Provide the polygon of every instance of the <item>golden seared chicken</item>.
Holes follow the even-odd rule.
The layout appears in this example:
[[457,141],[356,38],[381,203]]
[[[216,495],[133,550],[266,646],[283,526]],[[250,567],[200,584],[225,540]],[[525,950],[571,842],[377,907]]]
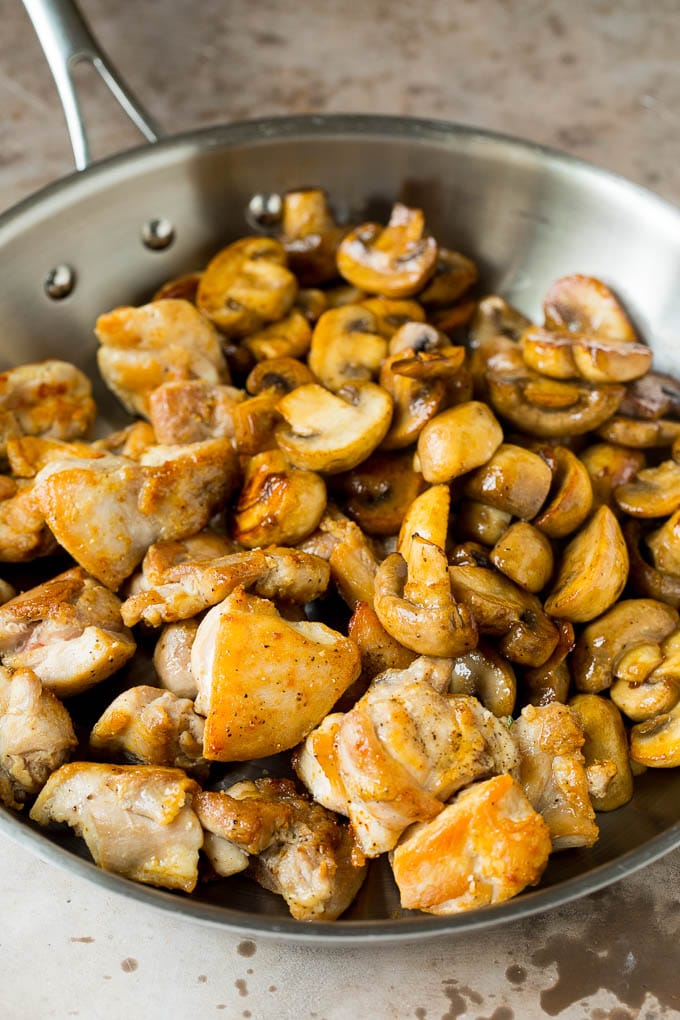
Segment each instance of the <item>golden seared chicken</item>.
[[130,575],[152,542],[182,538],[195,533],[205,526],[212,515],[224,505],[235,484],[237,472],[236,456],[227,440],[209,440],[202,443],[166,447],[156,446],[149,448],[138,461],[110,454],[95,460],[74,460],[51,463],[41,470],[36,479],[36,493],[39,506],[51,530],[61,545],[90,573],[114,590]]
[[232,438],[234,434],[232,409],[246,397],[245,392],[228,385],[219,385],[200,379],[164,383],[150,393],[148,400],[148,415],[158,442],[167,444],[190,443],[212,438]]
[[191,668],[191,649],[199,624],[198,619],[191,619],[164,626],[156,643],[153,655],[153,665],[161,687],[170,691],[179,697],[194,700],[197,694],[197,689]]
[[130,413],[149,417],[149,395],[161,384],[175,380],[202,379],[213,384],[230,381],[217,330],[190,302],[183,299],[165,299],[137,307],[120,307],[99,317],[94,330],[101,345],[98,351],[98,366],[104,380]]
[[0,668],[0,800],[8,806],[19,808],[28,797],[38,793],[52,773],[69,759],[77,742],[69,713],[56,696],[42,685],[38,676],[29,669],[20,669],[10,675],[8,671]]
[[201,788],[181,770],[148,765],[120,766],[87,762],[74,762],[63,766],[51,775],[30,812],[31,819],[42,826],[55,822],[68,824],[85,842],[96,864],[103,869],[147,884],[191,892],[197,883],[199,851],[203,843],[203,831],[191,803]]
[[171,766],[191,770],[206,765],[202,755],[204,720],[194,712],[193,701],[150,686],[140,684],[119,695],[104,712],[95,725],[90,736],[90,747],[105,755],[145,764]]
[[312,732],[294,760],[298,774],[318,802],[337,809],[344,789],[346,808],[361,851],[371,857],[393,848],[406,828],[414,822],[428,820],[438,814],[444,802],[457,790],[477,779],[516,768],[517,754],[513,739],[505,724],[493,716],[473,697],[445,694],[450,676],[450,660],[420,657],[405,670],[389,670],[374,680],[365,695],[337,723],[324,720],[321,736]]
[[200,624],[192,648],[191,663],[198,690],[195,709],[206,717],[204,756],[211,760],[234,761],[267,756],[295,746],[325,717],[340,696],[360,674],[359,650],[352,641],[321,623],[287,621],[281,617],[273,603],[237,589],[221,603],[210,610]]
[[77,694],[104,680],[125,664],[135,652],[136,644],[130,632],[122,622],[119,598],[79,567],[75,567],[42,584],[15,597],[0,607],[0,658],[4,666],[13,670],[30,667],[38,675],[44,686],[60,696]]
[[96,414],[96,407],[92,397],[92,387],[87,377],[72,364],[57,360],[46,360],[38,363],[22,365],[0,374],[0,457],[5,457],[8,439],[25,435],[44,436],[64,440],[75,439],[85,435],[93,424]]
[[36,495],[34,482],[30,481],[15,481],[3,475],[0,482],[0,562],[24,562],[56,552],[58,548],[57,542],[48,527]]
[[599,832],[589,794],[585,762],[581,749],[585,741],[584,735],[575,712],[565,705],[556,702],[542,707],[526,706],[512,728],[520,750],[520,781],[532,805],[544,818],[549,828],[554,850],[592,845],[596,842]]
[[225,792],[202,792],[196,799],[196,812],[206,831],[205,850],[217,874],[229,875],[248,867],[252,877],[267,889],[283,896],[293,916],[299,920],[334,920],[348,908],[362,884],[367,870],[360,855],[356,854],[350,829],[339,821],[331,812],[298,793],[290,779],[259,779],[239,782]]
[[542,817],[534,810],[519,784],[510,775],[504,774],[473,785],[464,790],[431,821],[411,826],[392,854],[392,867],[403,907],[443,915],[474,909],[509,899],[527,886],[537,884],[546,865],[551,848],[550,833]]

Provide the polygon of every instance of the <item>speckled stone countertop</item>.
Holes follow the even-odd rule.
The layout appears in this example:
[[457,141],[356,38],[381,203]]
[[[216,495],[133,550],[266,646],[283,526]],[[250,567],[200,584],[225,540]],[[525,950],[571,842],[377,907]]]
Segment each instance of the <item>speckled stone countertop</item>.
[[[570,0],[464,0],[292,2],[281,0],[181,3],[176,0],[83,0],[82,6],[117,67],[168,131],[269,114],[336,111],[380,112],[443,118],[499,130],[562,148],[622,174],[680,202],[677,123],[680,95],[677,53],[679,0]],[[113,895],[44,863],[0,837],[0,1015],[6,1020],[57,1018],[158,1018],[222,1016],[258,1020],[346,1020],[414,1017],[418,1020],[526,1020],[547,1015],[572,1020],[658,1020],[680,1016],[680,851],[608,889],[553,912],[475,935],[404,945],[331,949],[241,937],[164,914]],[[0,0],[3,30],[0,36],[0,210],[72,169],[69,145],[52,81],[21,4]],[[138,138],[100,86],[89,79],[82,90],[95,150],[101,156],[136,143]]]

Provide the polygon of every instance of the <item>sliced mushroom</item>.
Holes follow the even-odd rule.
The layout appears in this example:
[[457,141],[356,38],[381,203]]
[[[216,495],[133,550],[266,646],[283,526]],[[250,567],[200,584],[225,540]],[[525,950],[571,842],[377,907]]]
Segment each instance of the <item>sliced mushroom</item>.
[[426,481],[433,483],[447,482],[486,463],[502,443],[503,437],[501,426],[487,405],[477,401],[470,401],[444,411],[426,424],[419,435],[417,447],[421,471]]
[[[578,694],[570,699],[569,707],[575,712],[585,737],[585,742],[582,748],[589,785],[590,798],[595,811],[609,811],[617,809],[630,801],[633,794],[633,779],[629,761],[627,734],[619,710],[611,701],[596,694]],[[598,773],[602,765],[613,764],[613,769],[602,789],[594,788],[590,776]]]
[[358,602],[348,625],[348,635],[357,645],[360,651],[362,664],[362,674],[360,680],[364,690],[357,691],[353,701],[363,694],[369,682],[389,669],[406,669],[414,660],[416,653],[408,649],[385,630],[372,606],[365,602]]
[[319,381],[328,389],[336,392],[350,382],[370,380],[377,371],[387,352],[387,340],[377,332],[377,321],[374,315],[363,306],[351,304],[324,312],[314,328],[308,362],[311,370]]
[[219,252],[208,264],[200,281],[196,298],[199,309],[229,337],[243,337],[259,329],[265,324],[282,318],[289,312],[295,299],[298,287],[296,277],[286,268],[287,258],[283,246],[272,237],[243,237]]
[[465,500],[459,504],[456,516],[456,533],[463,539],[471,540],[489,546],[494,546],[510,526],[512,515],[482,502],[471,500]]
[[276,430],[282,421],[278,408],[282,393],[276,386],[272,386],[249,398],[235,404],[230,410],[233,433],[233,444],[237,452],[244,456],[251,456],[270,449],[276,446]]
[[470,322],[477,308],[477,301],[473,299],[464,299],[446,308],[434,309],[431,314],[431,323],[439,330],[448,335],[452,335]]
[[525,330],[532,325],[531,320],[501,297],[496,295],[490,295],[479,301],[470,330],[470,343],[473,350],[498,336],[506,337],[512,341],[518,341]]
[[306,288],[302,287],[298,290],[295,302],[293,307],[301,311],[311,326],[315,324],[321,315],[329,306],[326,292],[317,288]]
[[419,654],[446,657],[461,655],[477,644],[476,624],[467,606],[457,604],[452,594],[447,562],[444,547],[448,517],[449,493],[445,486],[438,486],[426,491],[412,504],[400,537],[400,552],[389,555],[378,568],[375,581],[375,610],[384,628],[402,644]]
[[286,316],[248,335],[242,340],[242,344],[253,356],[259,362],[269,359],[282,357],[301,358],[308,353],[312,339],[312,329],[305,315],[298,309],[293,308]]
[[200,271],[195,271],[170,280],[163,284],[153,295],[152,301],[168,299],[182,299],[195,303],[197,290],[202,274]]
[[680,412],[680,383],[670,376],[649,371],[642,379],[637,380],[628,386],[625,398],[621,405],[620,410],[622,414],[636,419],[655,420],[664,416],[669,415],[677,417]]
[[672,606],[680,609],[680,575],[661,571],[646,561],[642,554],[640,547],[643,532],[641,520],[629,519],[623,524],[623,531],[629,553],[630,563],[630,576],[638,594],[667,603]]
[[318,533],[327,540],[327,550],[314,549],[314,535],[310,536],[305,545],[305,551],[314,553],[328,559],[332,577],[341,596],[353,611],[359,601],[373,604],[375,578],[378,567],[378,562],[372,546],[357,524],[347,518],[334,505],[329,505],[320,522]]
[[601,426],[597,431],[599,436],[605,440],[626,447],[641,449],[668,446],[675,442],[680,435],[680,422],[664,419],[660,419],[652,421],[642,420],[615,415]]
[[359,304],[364,302],[369,296],[364,290],[347,283],[343,283],[325,288],[323,292],[325,296],[327,304],[327,308],[336,308],[341,307],[347,304]]
[[369,535],[390,536],[398,532],[407,509],[424,488],[425,484],[421,475],[412,468],[413,457],[411,451],[390,453],[381,451],[375,453],[347,474],[334,477],[334,491],[341,493],[346,512]]
[[645,375],[652,363],[652,350],[640,343],[612,340],[599,340],[593,336],[571,332],[553,332],[537,327],[530,327],[523,335],[521,341],[524,360],[529,367],[542,374],[557,379],[570,379],[581,378],[594,383],[630,382]]
[[567,619],[573,622],[588,622],[607,610],[620,596],[627,582],[629,561],[626,545],[616,517],[608,507],[603,506],[598,509],[590,520],[571,541],[563,553],[555,585],[545,603],[545,611],[552,616]]
[[478,280],[478,271],[476,263],[461,253],[440,247],[434,273],[428,284],[418,297],[419,301],[427,307],[440,308],[448,306],[457,301]]
[[536,596],[521,589],[503,575],[493,569],[475,565],[454,565],[449,568],[452,589],[455,597],[469,608],[482,634],[490,634],[500,638],[498,646],[503,654],[513,662],[529,666],[539,666],[549,658],[558,643],[558,632],[554,624],[549,620]]
[[349,232],[338,247],[337,264],[340,274],[352,284],[369,292],[392,298],[411,297],[420,290],[436,269],[438,247],[434,238],[424,233],[425,226],[423,212],[396,202],[393,208],[387,228],[375,223],[366,223]]
[[592,485],[587,470],[581,462],[566,446],[544,446],[539,448],[539,452],[552,471],[552,485],[548,504],[531,523],[552,538],[562,538],[572,533],[586,520],[591,509],[593,500]]
[[514,516],[527,520],[534,517],[541,508],[550,491],[552,480],[551,468],[540,455],[515,445],[503,443],[486,463],[469,476],[464,487],[465,496],[491,505]]
[[389,355],[401,354],[404,358],[416,354],[433,352],[443,347],[449,346],[448,338],[432,325],[416,319],[403,323],[400,327],[391,337],[389,343]]
[[490,711],[497,717],[508,717],[513,714],[517,690],[517,684],[514,670],[508,661],[499,655],[489,646],[481,642],[476,648],[452,660],[451,667],[451,680],[449,689],[452,694],[462,694],[474,696]]
[[546,537],[537,528],[526,522],[520,521],[513,524],[498,541],[491,551],[490,558],[494,566],[522,588],[533,593],[538,593],[547,585],[552,575],[554,564],[552,546]]
[[680,698],[680,632],[675,631],[663,641],[660,647],[655,643],[633,647],[623,652],[614,663],[614,674],[616,678],[610,689],[610,698],[626,716],[634,722],[641,722],[672,709]]
[[401,300],[378,297],[371,297],[360,303],[375,316],[377,332],[389,341],[407,323],[419,322],[424,324],[426,315],[425,311],[418,301],[405,299]]
[[573,650],[575,643],[574,628],[567,620],[557,620],[556,624],[559,634],[559,640],[551,656],[540,666],[525,670],[522,679],[522,687],[526,696],[527,703],[536,706],[542,706],[556,702],[567,703],[571,682],[571,677],[568,661],[569,653]]
[[545,325],[550,330],[565,330],[575,333],[584,333],[605,340],[629,342],[637,342],[637,335],[625,311],[609,287],[598,279],[580,274],[574,274],[557,279],[549,288],[544,300]]
[[337,225],[329,205],[327,195],[322,189],[311,188],[287,192],[284,196],[282,204],[282,234],[281,241],[287,253],[290,267],[303,286],[307,287],[332,280],[337,276],[336,259],[337,247],[343,232]]
[[240,544],[250,549],[273,544],[295,544],[311,534],[318,525],[326,506],[326,487],[322,478],[315,472],[292,467],[281,450],[267,450],[251,458],[246,468],[243,485],[233,517],[233,536]]
[[269,390],[274,390],[283,395],[290,392],[297,387],[314,381],[314,377],[305,363],[293,357],[287,356],[281,356],[258,363],[249,374],[246,380],[246,391],[252,395],[256,395]]
[[633,517],[641,518],[664,517],[668,516],[680,508],[680,464],[672,460],[666,460],[657,466],[640,470],[635,479],[614,489],[614,496],[618,506]]
[[628,599],[620,602],[598,619],[588,625],[580,635],[571,661],[574,680],[577,690],[589,693],[598,693],[610,687],[614,677],[614,663],[626,649],[637,645],[653,643],[659,645],[680,626],[680,617],[675,609],[654,599]]
[[353,469],[378,446],[388,431],[392,414],[392,400],[382,388],[372,383],[365,382],[345,387],[337,395],[316,384],[309,384],[298,388],[283,398],[276,408],[286,421],[276,431],[277,442],[291,463],[297,467],[329,473],[337,473]]
[[674,574],[680,576],[680,509],[667,519],[662,526],[646,537],[646,543],[651,551],[654,565],[661,572]]
[[680,701],[672,710],[632,727],[630,734],[630,751],[633,762],[649,767],[660,768],[676,767],[680,765]]
[[424,426],[442,410],[446,400],[446,386],[442,379],[427,379],[422,381],[394,372],[394,365],[405,361],[401,352],[387,358],[380,367],[379,384],[391,395],[394,407],[391,425],[381,447],[386,450],[394,450],[401,449],[415,443]]
[[596,428],[615,413],[625,393],[624,387],[616,384],[596,385],[585,382],[568,382],[550,379],[533,374],[526,370],[526,374],[507,374],[494,369],[487,373],[486,381],[490,400],[495,410],[523,432],[546,438],[558,438],[571,435],[580,435]]
[[619,486],[628,482],[645,466],[645,454],[607,442],[597,443],[580,452],[579,459],[588,472],[590,477],[593,495],[593,510],[604,504],[613,506],[613,490]]

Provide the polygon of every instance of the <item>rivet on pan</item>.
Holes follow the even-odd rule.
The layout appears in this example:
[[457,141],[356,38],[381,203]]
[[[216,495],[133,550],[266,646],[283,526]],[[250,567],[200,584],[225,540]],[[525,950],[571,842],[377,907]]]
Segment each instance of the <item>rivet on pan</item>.
[[276,225],[280,221],[282,212],[282,199],[278,193],[255,193],[248,202],[247,215],[248,220],[256,226],[264,228]]
[[175,231],[173,226],[170,221],[164,218],[152,218],[143,225],[142,232],[142,239],[145,246],[150,249],[155,250],[161,250],[166,248],[173,242],[175,235]]
[[68,264],[60,264],[49,271],[44,282],[44,287],[45,291],[50,298],[54,300],[60,300],[68,296],[73,290],[76,280],[76,273]]

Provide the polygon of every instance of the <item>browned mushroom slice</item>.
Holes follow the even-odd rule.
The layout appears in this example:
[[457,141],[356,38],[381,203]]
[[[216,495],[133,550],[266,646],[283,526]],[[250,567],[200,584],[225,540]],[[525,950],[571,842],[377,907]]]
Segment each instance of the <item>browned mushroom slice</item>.
[[579,459],[565,446],[542,446],[537,449],[552,471],[552,483],[548,504],[532,522],[540,530],[552,538],[562,538],[572,533],[585,521],[592,507],[592,486],[588,472]]
[[337,264],[340,274],[352,284],[369,292],[392,298],[410,297],[418,292],[434,272],[439,248],[434,238],[424,233],[425,227],[423,212],[396,202],[393,208],[387,228],[375,223],[366,223],[349,232],[338,247]]
[[480,633],[494,635],[500,638],[499,647],[505,656],[513,662],[529,666],[539,666],[549,658],[558,643],[558,631],[546,615],[539,600],[533,595],[521,589],[499,572],[485,567],[469,565],[453,565],[448,568],[454,596],[469,608],[478,625]]
[[651,551],[654,565],[658,571],[676,575],[680,578],[680,509],[667,519],[661,527],[647,535],[645,541]]
[[287,192],[283,197],[281,225],[282,232],[281,241],[287,253],[290,267],[305,288],[332,280],[337,276],[336,259],[337,247],[344,231],[337,226],[325,192],[317,187]]
[[422,381],[394,372],[394,365],[403,363],[404,359],[401,352],[387,358],[380,367],[379,384],[389,393],[393,401],[393,415],[390,427],[381,446],[386,450],[394,450],[401,449],[415,443],[424,426],[442,410],[446,399],[446,386],[442,379],[427,379]]
[[656,768],[668,768],[680,766],[680,701],[672,710],[632,727],[630,734],[630,750],[633,761],[644,766]]
[[374,376],[387,352],[387,340],[377,332],[377,321],[374,315],[362,305],[346,305],[341,308],[328,310],[321,316],[314,329],[308,361],[309,367],[319,382],[332,391],[337,391],[350,382],[370,380]]
[[418,297],[419,301],[427,307],[440,308],[448,306],[457,301],[478,280],[478,271],[476,263],[461,253],[440,247],[434,273],[428,284]]
[[201,279],[202,273],[199,271],[195,271],[170,280],[163,284],[153,295],[152,301],[171,299],[182,299],[195,303],[197,290]]
[[573,274],[556,280],[547,291],[544,301],[545,323],[548,329],[587,334],[605,340],[632,342],[637,341],[637,335],[625,311],[609,287],[598,279],[580,274]]
[[243,392],[230,386],[213,384],[202,380],[187,380],[164,383],[153,390],[148,399],[148,414],[158,443],[169,444],[199,442],[209,438],[230,437],[234,435],[233,408],[245,398]]
[[233,432],[233,444],[239,455],[250,456],[274,448],[276,444],[275,432],[281,421],[278,406],[282,396],[280,388],[273,386],[262,390],[256,395],[235,404],[230,410]]
[[577,689],[589,693],[598,693],[610,687],[614,677],[615,662],[628,648],[652,644],[660,646],[663,641],[678,629],[680,619],[676,610],[670,606],[653,599],[629,599],[621,601],[601,617],[588,625],[580,635],[571,661],[574,680]]
[[307,319],[299,309],[292,309],[288,315],[250,334],[242,340],[242,344],[258,362],[269,359],[283,357],[303,358],[310,349],[312,337],[311,327]]
[[389,341],[406,323],[418,322],[424,323],[426,315],[425,311],[416,300],[402,300],[379,297],[372,297],[360,303],[375,316],[376,329],[379,334]]
[[336,308],[341,307],[347,304],[359,304],[364,302],[369,296],[364,290],[347,283],[343,283],[324,288],[323,292],[325,296],[327,304],[327,308]]
[[668,415],[676,417],[680,414],[680,383],[670,376],[648,371],[646,376],[630,384],[620,408],[621,414],[637,419],[654,420]]
[[389,355],[400,354],[404,357],[409,357],[415,354],[434,352],[440,348],[449,346],[449,339],[431,324],[416,320],[404,322],[391,337],[389,343]]
[[498,654],[489,646],[480,641],[478,647],[452,660],[451,665],[451,680],[449,689],[452,694],[464,694],[474,696],[490,711],[497,717],[508,717],[513,714],[517,690],[516,676],[510,663]]
[[668,573],[659,570],[645,559],[640,548],[643,534],[643,522],[628,518],[623,525],[623,531],[630,557],[630,576],[637,594],[659,600],[680,609],[680,576],[674,573]]
[[411,451],[390,453],[376,452],[348,473],[334,477],[334,491],[342,494],[345,511],[368,535],[392,536],[398,532],[407,509],[424,488],[425,484],[421,475],[412,468],[413,457]]
[[569,700],[569,707],[575,712],[585,737],[585,742],[582,749],[585,762],[591,801],[596,811],[611,811],[630,801],[633,794],[633,779],[630,766],[627,735],[620,712],[610,700],[595,694],[578,694]]
[[251,458],[245,470],[243,485],[233,517],[234,529],[233,534],[237,541],[249,549],[272,544],[297,544],[317,527],[326,506],[326,487],[322,478],[315,472],[292,467],[280,450],[268,450]]
[[423,476],[428,482],[435,483],[447,482],[486,463],[502,443],[503,437],[501,426],[487,405],[477,401],[469,401],[444,411],[425,425],[418,438],[418,455]]
[[615,415],[601,426],[597,431],[598,435],[606,441],[626,447],[641,449],[668,446],[675,442],[680,435],[680,422],[665,419],[649,420],[641,420]]
[[659,645],[653,642],[632,647],[621,653],[614,664],[615,680],[610,689],[611,700],[632,722],[641,722],[672,709],[680,698],[680,631],[675,631]]
[[495,410],[517,428],[529,434],[547,438],[558,438],[571,435],[580,435],[598,427],[616,411],[625,393],[624,387],[616,384],[596,385],[584,382],[567,382],[550,379],[526,372],[522,375],[504,374],[494,369],[487,373],[486,381],[491,402]]
[[333,505],[329,504],[320,522],[319,527],[301,546],[304,551],[321,556],[329,562],[332,577],[341,596],[352,610],[360,600],[373,604],[375,575],[378,567],[378,562],[373,548],[357,524],[347,518]]
[[674,513],[680,506],[680,464],[672,460],[667,460],[657,466],[640,470],[635,479],[616,488],[614,494],[617,505],[631,516],[641,518],[664,517]]
[[329,306],[326,292],[317,288],[299,288],[294,304],[294,308],[298,309],[312,326],[316,323],[321,315]]
[[512,520],[512,515],[482,502],[470,500],[465,500],[459,504],[456,515],[456,533],[459,537],[489,546],[494,546],[507,530]]
[[616,518],[608,507],[603,506],[598,509],[590,520],[571,541],[563,553],[555,585],[545,603],[546,612],[553,616],[567,619],[573,622],[588,622],[607,610],[620,596],[627,582],[629,561],[626,545]]
[[469,498],[487,503],[514,516],[527,520],[534,517],[541,508],[551,488],[552,472],[545,460],[537,454],[518,446],[503,443],[495,452],[485,465],[476,470],[465,482],[464,493]]
[[549,705],[538,707],[531,705],[524,708],[520,718],[513,725],[513,731],[520,747],[520,782],[530,802],[542,815],[550,830],[554,850],[593,845],[599,834],[594,812],[589,796],[584,758],[581,752],[585,739],[576,714],[566,706],[556,702]]
[[179,299],[168,299],[137,307],[121,307],[97,318],[95,332],[100,344],[97,354],[98,367],[107,385],[130,412],[148,417],[150,394],[163,383],[175,380],[202,379],[211,384],[229,383],[228,369],[221,350],[217,331],[190,302]]
[[449,307],[433,310],[431,314],[431,323],[439,330],[449,336],[457,332],[471,321],[477,307],[477,301],[473,299],[464,299]]
[[523,335],[521,341],[524,360],[529,367],[542,374],[557,379],[582,378],[594,383],[629,382],[645,375],[651,365],[652,355],[651,349],[639,343],[613,340],[601,340],[589,335],[571,332],[554,332],[538,327],[530,327]]
[[216,255],[205,269],[197,290],[197,304],[201,311],[229,337],[243,337],[259,329],[268,322],[273,322],[285,316],[292,307],[298,289],[295,276],[286,268],[287,258],[283,246],[273,238],[261,237],[244,237],[234,242]]
[[613,490],[619,486],[628,482],[645,466],[645,457],[641,452],[609,443],[598,443],[580,452],[578,459],[586,469],[590,477],[593,494],[593,510],[604,504],[613,506]]
[[501,297],[496,295],[490,295],[479,301],[470,330],[470,343],[473,350],[498,336],[503,336],[512,341],[518,341],[525,330],[532,325],[531,320]]
[[293,357],[287,356],[281,356],[258,363],[249,374],[246,380],[246,391],[252,395],[257,395],[268,390],[274,390],[283,395],[300,386],[314,381],[314,377],[305,363]]
[[373,383],[365,382],[345,386],[337,395],[316,384],[303,385],[282,398],[278,405],[278,411],[286,421],[276,431],[277,442],[291,463],[298,467],[330,473],[337,473],[353,469],[378,446],[388,431],[392,415],[392,399],[382,388]]
[[522,588],[533,593],[538,593],[546,586],[552,575],[554,563],[552,547],[548,539],[536,528],[523,520],[513,524],[498,541],[491,551],[490,558],[494,566]]
[[365,602],[358,602],[348,625],[348,636],[354,640],[360,650],[362,665],[362,674],[360,680],[364,685],[364,689],[371,680],[389,669],[406,669],[416,657],[416,653],[408,649],[386,631],[371,605]]
[[522,681],[522,688],[525,694],[527,703],[537,706],[541,706],[555,702],[566,703],[571,685],[571,676],[568,663],[568,657],[575,644],[574,628],[567,620],[557,620],[556,624],[559,634],[558,644],[550,657],[540,666],[524,670]]

